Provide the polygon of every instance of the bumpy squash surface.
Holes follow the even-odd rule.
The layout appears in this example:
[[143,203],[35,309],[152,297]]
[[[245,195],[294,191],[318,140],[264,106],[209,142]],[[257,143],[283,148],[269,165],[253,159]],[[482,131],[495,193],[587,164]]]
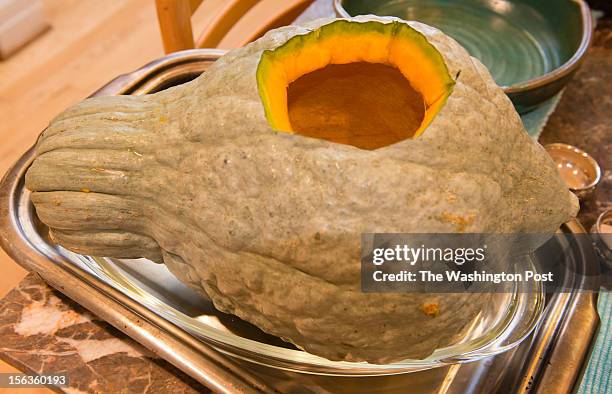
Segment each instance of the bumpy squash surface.
[[[166,264],[182,281],[211,298],[219,310],[234,314],[317,355],[333,359],[385,362],[406,358],[421,358],[454,341],[488,300],[478,294],[367,294],[360,291],[360,235],[364,232],[530,232],[551,233],[577,212],[577,200],[565,187],[545,151],[527,135],[513,106],[479,61],[470,57],[454,40],[426,25],[387,18],[360,17],[350,20],[320,20],[301,27],[287,27],[272,31],[248,46],[228,53],[198,79],[153,95],[92,98],[70,108],[55,118],[39,139],[36,158],[25,178],[39,217],[49,228],[54,239],[69,249],[86,254],[131,258],[143,256]],[[329,64],[339,44],[346,49],[346,57],[337,62],[378,61],[398,68],[422,96],[427,108],[416,137],[371,150],[300,135],[292,130],[282,92],[286,86],[301,75]],[[313,60],[320,42],[330,55]],[[354,53],[377,54],[378,58],[356,57]],[[428,305],[436,305],[436,313],[423,313]],[[354,41],[363,47],[351,52]],[[290,71],[277,72],[278,66]]]

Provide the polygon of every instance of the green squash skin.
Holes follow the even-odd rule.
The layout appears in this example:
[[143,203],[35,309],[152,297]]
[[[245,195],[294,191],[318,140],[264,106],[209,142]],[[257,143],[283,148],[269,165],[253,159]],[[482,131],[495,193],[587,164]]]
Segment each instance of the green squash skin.
[[[420,138],[406,140],[372,151],[275,131],[267,121],[257,85],[257,70],[263,53],[285,44],[292,36],[305,34],[335,20],[331,19],[274,30],[252,44],[228,53],[195,81],[148,96],[120,96],[89,99],[70,108],[53,120],[38,141],[35,160],[26,175],[26,184],[39,217],[59,244],[78,253],[128,258],[144,256],[163,263],[182,281],[211,299],[219,310],[234,314],[310,352],[329,359],[383,363],[409,358],[425,358],[436,349],[456,342],[472,319],[489,304],[489,297],[478,294],[365,294],[360,289],[360,242],[362,233],[528,232],[550,234],[577,212],[577,198],[567,190],[547,152],[527,135],[513,106],[479,61],[471,58],[456,42],[435,29],[412,21],[408,23],[441,53],[450,75],[461,73],[445,105]],[[423,303],[438,303],[441,312],[434,318],[425,315],[420,308]],[[392,23],[392,18],[357,17],[354,22]],[[461,227],[451,218],[463,218]]]

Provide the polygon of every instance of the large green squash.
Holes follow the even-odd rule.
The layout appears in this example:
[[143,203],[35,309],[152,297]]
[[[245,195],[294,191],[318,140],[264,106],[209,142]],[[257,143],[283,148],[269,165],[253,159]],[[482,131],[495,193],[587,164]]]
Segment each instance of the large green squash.
[[39,139],[36,158],[25,178],[39,218],[49,226],[53,240],[78,253],[128,258],[145,257],[165,264],[179,279],[208,296],[220,310],[234,314],[317,355],[335,359],[381,362],[428,356],[434,349],[453,343],[489,299],[478,294],[367,294],[360,291],[360,235],[365,232],[529,232],[551,234],[577,211],[577,198],[566,189],[546,151],[528,137],[513,106],[479,61],[471,57],[454,40],[423,24],[387,18],[360,17],[350,20],[320,20],[301,27],[287,27],[271,31],[256,42],[227,54],[196,80],[154,95],[92,98],[70,108],[55,118]]

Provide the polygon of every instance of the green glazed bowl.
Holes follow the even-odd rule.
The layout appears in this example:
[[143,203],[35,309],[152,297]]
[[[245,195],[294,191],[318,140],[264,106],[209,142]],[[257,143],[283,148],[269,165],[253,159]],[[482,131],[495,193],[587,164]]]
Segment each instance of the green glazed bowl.
[[346,17],[365,14],[386,15],[396,16],[406,20],[416,20],[438,28],[458,41],[475,57],[482,61],[488,68],[496,81],[504,90],[520,113],[528,112],[559,92],[571,78],[579,66],[590,44],[593,26],[589,8],[584,0],[334,0],[335,11],[339,16]]

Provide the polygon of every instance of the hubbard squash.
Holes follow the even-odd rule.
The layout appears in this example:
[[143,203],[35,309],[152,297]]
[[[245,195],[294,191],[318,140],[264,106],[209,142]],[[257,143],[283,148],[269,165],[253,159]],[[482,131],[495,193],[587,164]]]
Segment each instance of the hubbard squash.
[[58,243],[78,253],[128,258],[145,257],[165,264],[183,281],[209,297],[220,310],[232,313],[312,353],[336,360],[385,362],[406,358],[424,358],[437,348],[451,344],[489,299],[478,294],[377,294],[360,292],[360,235],[365,232],[534,232],[550,234],[577,212],[577,199],[568,191],[543,148],[528,137],[511,103],[483,66],[452,39],[426,25],[389,18],[359,17],[348,20],[329,19],[274,30],[255,42],[227,54],[196,80],[152,95],[92,98],[70,108],[54,119],[38,140],[36,157],[25,178],[37,213]]

